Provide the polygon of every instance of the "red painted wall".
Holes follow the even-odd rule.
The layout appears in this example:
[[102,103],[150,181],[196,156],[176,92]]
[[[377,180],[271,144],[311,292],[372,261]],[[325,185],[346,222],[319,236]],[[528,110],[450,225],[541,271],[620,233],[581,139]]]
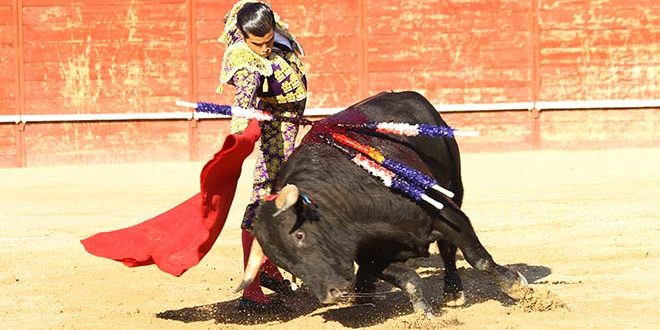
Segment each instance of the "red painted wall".
[[[344,107],[382,90],[417,90],[436,104],[449,104],[622,99],[660,99],[659,72],[660,1],[652,0],[509,0],[453,1],[340,0],[334,1],[272,0],[273,7],[288,24],[306,49],[309,68],[309,108]],[[232,89],[228,87],[224,95],[214,95],[223,46],[216,41],[223,27],[222,18],[234,1],[183,0],[0,0],[0,116],[43,114],[145,113],[186,111],[173,104],[178,99],[231,103]],[[227,120],[162,120],[156,121],[13,123],[0,123],[0,167],[57,164],[167,160],[178,161],[207,159],[218,148],[227,132]],[[621,110],[460,112],[444,114],[452,126],[479,129],[481,137],[460,140],[463,149],[469,151],[547,148],[591,148],[660,145],[658,133],[660,109],[625,109]]]
[[658,54],[660,41],[660,1],[654,0],[627,1],[623,0],[596,1],[540,1],[539,18],[539,41],[540,57],[539,73],[542,84],[540,99],[545,100],[580,99],[584,100],[603,99],[656,99],[660,97],[660,86],[657,78],[660,74],[660,58]]

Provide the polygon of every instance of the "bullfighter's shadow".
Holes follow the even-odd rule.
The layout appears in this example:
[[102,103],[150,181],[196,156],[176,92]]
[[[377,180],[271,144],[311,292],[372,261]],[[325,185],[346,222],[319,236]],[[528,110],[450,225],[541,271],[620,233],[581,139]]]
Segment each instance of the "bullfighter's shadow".
[[[273,322],[286,322],[308,314],[320,316],[329,321],[335,321],[348,328],[359,328],[381,324],[389,319],[414,313],[412,306],[406,294],[386,283],[378,282],[376,290],[379,294],[370,304],[323,307],[304,285],[292,297],[277,297],[282,300],[287,309],[268,312],[253,312],[239,311],[237,299],[217,303],[166,311],[157,314],[158,318],[180,321],[185,323],[211,321],[223,324],[255,325]],[[511,306],[515,304],[514,300],[504,294],[493,282],[478,271],[472,268],[460,267],[458,271],[464,286],[467,302],[461,307],[466,307],[492,300],[497,301],[504,306]],[[410,260],[407,265],[417,270],[423,280],[426,296],[436,315],[442,315],[443,308],[450,308],[443,305],[443,271],[441,258],[437,254],[430,257]],[[551,274],[550,268],[543,266],[536,266],[524,264],[513,264],[508,266],[518,271],[526,277],[530,284]]]
[[238,299],[210,304],[184,308],[176,310],[168,310],[157,314],[157,318],[180,321],[185,323],[210,321],[212,320],[217,324],[229,324],[252,325],[262,324],[277,321],[282,322],[286,322],[310,313],[320,307],[318,301],[310,294],[306,294],[303,289],[299,289],[293,296],[288,297],[276,296],[277,299],[282,300],[283,305],[282,309],[276,309],[269,311],[247,311],[238,309]]

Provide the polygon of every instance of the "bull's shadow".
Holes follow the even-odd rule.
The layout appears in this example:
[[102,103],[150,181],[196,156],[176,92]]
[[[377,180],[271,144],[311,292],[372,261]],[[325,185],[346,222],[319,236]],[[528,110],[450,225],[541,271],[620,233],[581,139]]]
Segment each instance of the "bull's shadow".
[[[323,307],[304,286],[291,297],[281,297],[287,309],[278,311],[250,313],[237,309],[238,303],[236,299],[229,301],[165,311],[157,314],[159,318],[178,321],[186,323],[213,321],[219,324],[256,325],[272,322],[286,322],[309,314],[318,315],[329,321],[335,321],[348,328],[361,328],[381,324],[389,319],[414,313],[412,306],[406,294],[383,282],[379,282],[376,289],[381,295],[377,296],[371,304],[360,305]],[[472,268],[460,267],[458,271],[464,286],[467,301],[462,307],[466,307],[492,300],[497,301],[504,306],[513,306],[516,302],[504,294],[493,282],[478,271]],[[443,306],[443,276],[442,259],[436,254],[429,257],[410,260],[407,264],[418,272],[423,278],[425,294],[436,315],[442,315],[442,310],[450,307]],[[543,266],[536,266],[524,264],[508,265],[526,277],[530,284],[551,274],[550,268]],[[450,325],[457,320],[444,320]]]
[[295,295],[284,300],[286,310],[266,312],[248,312],[239,310],[237,299],[212,304],[202,305],[174,310],[168,310],[157,314],[158,318],[183,322],[187,323],[213,321],[217,324],[258,325],[273,322],[286,322],[310,314],[315,316],[319,315],[328,320],[334,320],[347,327],[356,328],[380,324],[387,320],[397,316],[411,314],[413,310],[407,296],[399,291],[392,291],[392,287],[381,282],[378,288],[383,288],[384,296],[373,304],[344,306],[334,306],[324,307],[318,301],[305,287],[297,291]]
[[[510,306],[515,304],[515,300],[504,294],[494,281],[483,273],[471,267],[459,267],[457,271],[463,283],[466,301],[462,308],[492,300],[498,301],[505,306]],[[430,300],[441,300],[443,295],[444,271],[442,258],[438,254],[434,254],[427,258],[422,258],[412,259],[407,262],[408,266],[416,270],[423,278],[427,295]],[[505,265],[521,273],[527,280],[530,285],[538,280],[546,277],[552,273],[550,268],[542,265],[531,265],[520,263]],[[457,260],[464,260],[460,252],[457,255]]]
[[[407,296],[402,292],[383,282],[378,282],[377,291],[384,293],[380,300],[376,300],[371,304],[329,309],[317,313],[326,319],[341,323],[345,328],[358,328],[371,326],[379,324],[391,318],[414,313],[412,306]],[[489,279],[480,272],[472,268],[461,267],[458,271],[464,286],[466,298],[463,308],[492,300],[497,301],[504,306],[513,306],[516,302],[506,295]],[[443,268],[437,266],[442,264],[442,259],[438,254],[430,257],[410,260],[407,264],[418,272],[423,279],[426,296],[436,315],[442,316],[442,310],[450,307],[444,306],[443,298]],[[549,275],[551,271],[549,267],[523,264],[513,264],[508,266],[518,271],[526,277],[530,284]],[[458,325],[451,322],[460,322],[456,320],[444,320],[447,326]]]

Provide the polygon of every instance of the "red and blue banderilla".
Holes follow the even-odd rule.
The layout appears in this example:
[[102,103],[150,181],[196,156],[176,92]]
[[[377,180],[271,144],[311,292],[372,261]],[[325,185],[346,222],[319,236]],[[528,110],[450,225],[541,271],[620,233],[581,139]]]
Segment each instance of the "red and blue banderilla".
[[[416,201],[423,200],[440,210],[444,205],[427,195],[426,191],[433,189],[451,198],[454,197],[454,193],[440,186],[434,178],[406,165],[385,156],[375,148],[368,146],[337,132],[333,132],[328,135],[320,136],[324,141],[349,156],[350,160],[381,180],[385,185],[401,192]],[[393,134],[407,136],[447,137],[452,138],[458,135],[469,136],[475,136],[479,133],[467,131],[459,131],[447,126],[437,126],[425,124],[414,124],[383,122],[368,122],[366,123],[339,123],[333,124],[343,129],[371,131],[384,134]],[[261,121],[270,121],[275,120],[294,123],[301,125],[313,125],[315,122],[302,118],[277,116],[265,111],[204,102],[194,102],[177,101],[177,105],[193,108],[198,112],[255,119]]]
[[[349,157],[351,161],[382,181],[385,186],[399,191],[416,201],[423,200],[438,209],[442,209],[444,205],[426,194],[427,189],[422,186],[430,182],[426,179],[422,179],[420,175],[415,179],[409,179],[410,175],[417,171],[399,163],[401,165],[413,171],[408,171],[408,178],[404,175],[398,174],[375,161],[369,156],[364,155],[363,153],[345,145],[343,142],[338,142],[336,138],[343,135],[334,133],[330,135],[322,135],[321,137],[325,142],[339,150]],[[425,180],[424,184],[420,183],[417,179]],[[342,137],[338,139],[346,141]],[[420,172],[424,177],[426,175]]]
[[[416,124],[385,122],[368,122],[366,123],[339,123],[333,124],[339,127],[350,130],[356,130],[371,131],[386,134],[393,134],[407,136],[447,137],[452,138],[456,136],[477,136],[478,132],[458,130],[447,126],[437,126],[426,124]],[[314,122],[303,118],[295,117],[277,116],[268,112],[251,108],[249,109],[227,105],[222,105],[205,102],[196,102],[176,101],[177,105],[195,109],[196,112],[206,113],[266,121],[276,120],[285,122],[289,122],[301,125],[313,125]]]

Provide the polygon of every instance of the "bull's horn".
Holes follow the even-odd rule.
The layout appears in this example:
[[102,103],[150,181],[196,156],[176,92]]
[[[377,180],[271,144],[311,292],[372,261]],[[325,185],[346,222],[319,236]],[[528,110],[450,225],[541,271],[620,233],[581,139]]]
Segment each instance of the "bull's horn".
[[298,199],[299,195],[299,189],[295,185],[291,184],[287,184],[280,192],[278,196],[275,201],[275,203],[277,210],[273,215],[273,217],[277,216],[281,213],[285,211],[296,203]]
[[254,281],[258,274],[261,267],[265,261],[265,256],[261,247],[255,237],[252,243],[250,253],[246,265],[242,281],[239,286],[234,292],[239,292],[243,290]]

